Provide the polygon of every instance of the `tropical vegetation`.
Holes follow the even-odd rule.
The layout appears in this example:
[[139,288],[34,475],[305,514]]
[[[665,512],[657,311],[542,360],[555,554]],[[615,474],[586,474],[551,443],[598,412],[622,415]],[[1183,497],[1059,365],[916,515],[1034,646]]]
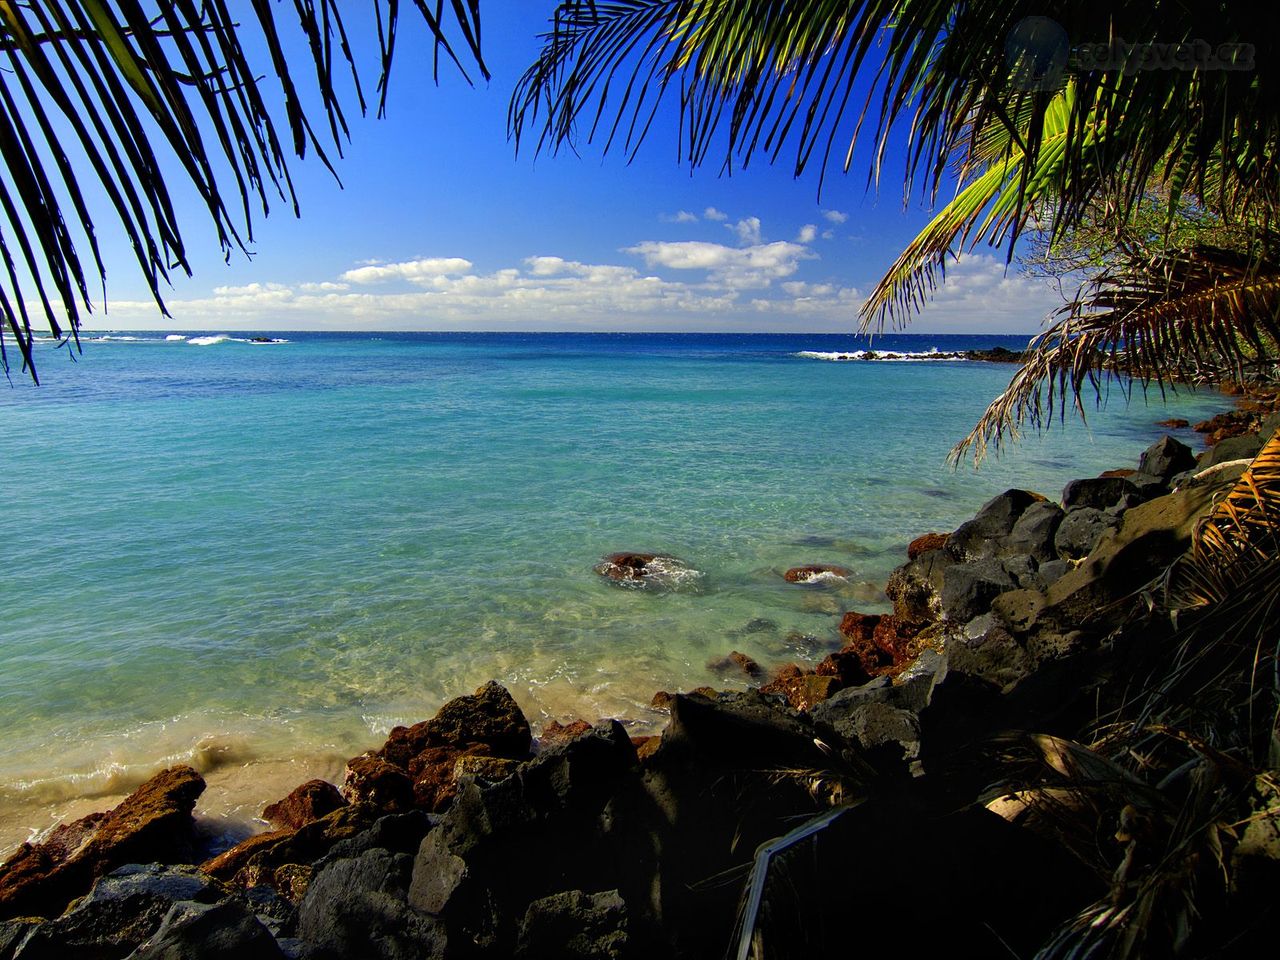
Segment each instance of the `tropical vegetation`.
[[[664,97],[679,100],[681,158],[725,171],[759,158],[815,173],[821,189],[831,190],[830,168],[851,171],[862,149],[874,182],[892,151],[905,157],[906,194],[940,206],[934,218],[900,255],[862,307],[862,332],[904,325],[944,278],[948,260],[978,245],[991,245],[1059,283],[1065,304],[1028,348],[1021,369],[954,453],[981,455],[1028,423],[1039,428],[1115,384],[1122,393],[1202,383],[1277,381],[1280,357],[1280,71],[1273,25],[1256,20],[1257,9],[1229,3],[1044,4],[731,0],[566,0],[511,105],[510,126],[517,140],[544,152],[591,142],[632,154],[646,137]],[[1201,526],[1190,552],[1130,602],[1131,617],[1109,642],[1137,656],[1135,683],[1078,741],[1031,735],[1019,784],[1053,837],[1092,866],[1110,891],[1064,927],[1040,952],[1042,957],[1115,957],[1225,954],[1240,931],[1221,924],[1236,883],[1230,850],[1253,820],[1276,816],[1280,702],[1280,644],[1275,627],[1280,584],[1280,438],[1277,434]],[[1100,843],[1099,824],[1115,824],[1114,842]]]

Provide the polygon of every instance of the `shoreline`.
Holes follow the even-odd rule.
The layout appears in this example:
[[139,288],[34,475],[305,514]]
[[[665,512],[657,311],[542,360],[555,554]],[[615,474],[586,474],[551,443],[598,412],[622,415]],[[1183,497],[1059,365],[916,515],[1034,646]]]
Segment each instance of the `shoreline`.
[[[670,716],[659,735],[635,735],[616,720],[548,722],[536,742],[525,713],[502,685],[494,681],[446,703],[431,719],[392,729],[382,746],[347,759],[342,777],[308,780],[259,814],[267,830],[244,838],[192,814],[207,781],[188,766],[163,770],[109,812],[66,824],[39,847],[24,845],[0,870],[0,919],[0,931],[18,944],[85,936],[85,917],[107,910],[109,938],[121,936],[117,888],[147,891],[133,909],[168,910],[163,925],[139,917],[124,935],[162,941],[194,914],[210,918],[197,937],[246,936],[292,958],[350,953],[376,915],[384,950],[445,960],[454,937],[497,957],[585,929],[601,942],[695,956],[722,949],[738,902],[735,883],[708,888],[699,880],[737,869],[745,852],[778,838],[800,820],[848,823],[814,848],[844,851],[830,866],[819,859],[787,882],[803,882],[823,911],[910,882],[954,910],[933,947],[953,946],[959,922],[966,951],[1015,942],[1028,950],[1105,891],[1066,850],[1044,847],[1034,794],[1012,786],[981,744],[1021,727],[1069,738],[1088,728],[1116,695],[1116,670],[1139,651],[1111,645],[1124,615],[1106,611],[1186,549],[1197,521],[1243,472],[1267,436],[1280,431],[1280,414],[1258,409],[1223,413],[1204,426],[1218,441],[1200,457],[1166,434],[1129,466],[1068,482],[1059,503],[1028,491],[1008,489],[951,532],[918,535],[886,585],[893,613],[845,612],[838,631],[846,642],[814,667],[788,663],[766,670],[735,649],[723,659],[728,684],[654,697]],[[1251,856],[1242,909],[1266,888],[1267,852],[1241,843],[1236,855]],[[875,878],[850,877],[846,860],[885,843]],[[146,848],[127,836],[158,818],[172,825]],[[67,884],[89,867],[100,881],[79,901]],[[1012,872],[1032,870],[1038,880],[1019,894],[1000,883]],[[956,886],[940,850],[963,850],[963,879]],[[609,562],[643,578],[646,560],[620,554]],[[835,570],[796,568],[796,580]],[[803,943],[829,935],[808,930]]]
[[[233,736],[207,750],[193,743],[188,760],[176,756],[141,764],[123,781],[116,780],[93,792],[57,800],[16,801],[0,816],[1,860],[24,842],[42,837],[63,823],[99,809],[105,809],[170,762],[192,763],[210,784],[197,811],[211,836],[242,837],[266,827],[253,808],[270,803],[303,779],[339,780],[343,759],[377,743],[382,733],[371,731],[357,741],[354,736],[346,749],[330,746],[304,755],[283,756],[277,747],[267,755],[238,759],[239,752],[256,749],[250,744],[237,745],[238,736]],[[506,681],[537,730],[546,723],[567,723],[586,718],[586,713],[569,706],[582,698],[572,690],[564,691],[551,701],[564,709],[545,710],[545,700],[534,696],[534,687]],[[646,709],[619,714],[629,731],[642,736],[660,729],[667,713]],[[762,683],[762,678],[723,670],[709,680],[727,690],[747,690]],[[795,658],[800,665],[812,668],[843,639],[833,627],[829,648],[816,648],[810,658]],[[1235,395],[1233,407],[1214,418],[1226,423],[1248,413],[1249,398]],[[851,600],[861,609],[889,609],[892,603],[883,593],[883,581],[875,599]],[[841,604],[841,612],[851,603],[848,590],[843,601],[823,590],[810,588],[806,599]],[[709,662],[701,677],[675,686],[673,690],[707,689]],[[710,653],[709,661],[727,656],[733,649],[728,641]],[[787,663],[778,659],[763,663],[763,671],[769,675]],[[269,771],[269,788],[256,787],[257,773]],[[1151,436],[1160,435],[1160,420],[1152,424]],[[642,703],[646,698],[638,694],[622,698]],[[288,772],[290,768],[300,769],[301,777]],[[44,823],[43,827],[31,827],[32,820]],[[750,636],[739,641],[750,647]],[[841,618],[837,612],[832,627]]]
[[[192,762],[209,784],[197,811],[208,836],[216,838],[214,845],[258,833],[267,826],[259,815],[261,807],[282,796],[299,782],[315,778],[340,782],[343,761],[360,750],[359,742],[371,748],[382,734],[375,731],[343,748],[331,745],[326,749],[289,757],[278,754],[241,759],[234,743],[217,747],[203,755],[199,743],[192,746]],[[149,776],[179,758],[142,764],[125,780],[90,793],[50,802],[35,801],[13,803],[0,817],[0,837],[4,837],[0,859],[11,854],[21,843],[41,838],[62,823],[113,805]],[[534,688],[505,680],[538,731],[547,724],[589,720],[583,711],[566,707],[576,699],[572,690],[556,699],[565,709],[548,712],[533,695]],[[717,672],[711,682],[723,690],[747,690],[766,681],[788,662],[777,660],[759,666],[765,677],[731,669]],[[660,729],[667,719],[664,711],[651,709],[619,715],[630,732],[643,737]],[[830,646],[816,648],[809,659],[795,658],[801,669],[811,670],[845,638],[832,629]],[[1237,395],[1231,408],[1213,419],[1221,426],[1248,414],[1249,398]],[[854,601],[860,610],[888,609],[891,605],[881,586],[876,600]],[[700,678],[675,686],[675,692],[691,689],[706,689],[710,662]],[[836,602],[820,588],[807,588],[812,599]],[[714,650],[710,660],[722,658],[735,651],[726,640],[722,649]],[[1158,436],[1162,422],[1154,422],[1151,435]],[[31,820],[43,821],[43,829],[30,826]],[[253,744],[243,744],[242,750],[254,751]],[[850,602],[847,596],[840,604],[843,611]],[[750,649],[750,636],[742,639]]]

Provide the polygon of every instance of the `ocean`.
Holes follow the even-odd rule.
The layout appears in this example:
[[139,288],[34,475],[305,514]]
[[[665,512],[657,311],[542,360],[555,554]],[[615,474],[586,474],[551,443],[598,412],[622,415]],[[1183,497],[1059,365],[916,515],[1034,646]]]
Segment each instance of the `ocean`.
[[[0,580],[0,855],[61,819],[105,807],[164,764],[193,762],[210,780],[200,808],[212,830],[244,831],[263,805],[313,775],[340,780],[344,758],[380,744],[390,726],[426,719],[446,700],[493,678],[508,686],[533,722],[621,716],[639,733],[658,729],[666,717],[648,706],[654,691],[739,683],[711,673],[707,661],[736,648],[767,664],[818,658],[835,646],[842,611],[887,609],[880,588],[917,533],[954,528],[990,496],[1015,486],[1057,497],[1066,480],[1133,463],[1167,416],[1201,419],[1228,406],[1216,393],[1122,399],[1040,437],[1032,434],[979,470],[948,465],[947,452],[1007,383],[1014,366],[929,358],[930,351],[1024,347],[1026,337],[885,335],[874,349],[914,354],[904,361],[840,361],[866,344],[840,335],[495,334],[266,334],[116,334],[87,337],[82,357],[43,342],[38,389],[15,369],[0,395],[5,496],[0,521],[6,575]],[[603,555],[624,549],[674,555],[690,572],[669,590],[640,590],[609,584],[592,570]],[[837,563],[855,572],[848,584],[807,587],[784,583],[782,572],[801,563]]]

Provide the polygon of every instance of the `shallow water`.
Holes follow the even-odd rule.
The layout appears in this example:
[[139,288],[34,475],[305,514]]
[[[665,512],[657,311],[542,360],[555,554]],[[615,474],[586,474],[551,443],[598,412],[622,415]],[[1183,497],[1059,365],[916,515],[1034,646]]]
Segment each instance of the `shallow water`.
[[[1055,497],[1068,479],[1131,463],[1171,414],[1197,420],[1226,406],[1215,394],[1122,404],[1024,443],[978,472],[950,469],[945,455],[1012,375],[1012,366],[964,362],[829,362],[864,346],[848,336],[272,334],[284,342],[250,343],[247,336],[134,334],[132,339],[93,340],[75,365],[45,344],[39,390],[20,380],[0,391],[6,495],[0,528],[9,574],[0,584],[4,623],[0,654],[0,851],[63,817],[124,793],[157,767],[183,759],[211,772],[205,812],[242,820],[310,775],[338,776],[342,758],[377,744],[390,726],[429,717],[444,701],[494,677],[509,686],[533,721],[619,715],[645,730],[664,719],[647,707],[653,691],[716,683],[707,660],[737,648],[767,663],[819,655],[833,643],[843,609],[881,609],[879,587],[916,533],[952,528],[997,491],[1020,485]],[[673,554],[701,574],[669,591],[633,590],[605,583],[591,567],[617,549]],[[1016,337],[880,337],[876,350],[916,351],[1022,346]],[[786,567],[822,561],[853,569],[852,582],[803,587],[782,582]]]

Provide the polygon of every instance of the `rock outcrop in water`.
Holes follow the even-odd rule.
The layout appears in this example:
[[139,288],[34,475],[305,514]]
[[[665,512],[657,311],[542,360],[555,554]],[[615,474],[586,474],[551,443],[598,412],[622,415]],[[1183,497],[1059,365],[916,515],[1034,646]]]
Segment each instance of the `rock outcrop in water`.
[[[1149,788],[1112,823],[1106,794],[1127,787],[1105,763],[1090,769],[1091,795],[1064,774],[1078,758],[1068,740],[1131,695],[1133,648],[1151,640],[1119,629],[1131,611],[1124,601],[1186,548],[1196,523],[1244,465],[1198,473],[1186,448],[1167,438],[1146,450],[1135,471],[1070,483],[1055,502],[1030,491],[1007,490],[952,533],[915,541],[888,584],[892,613],[845,612],[838,629],[843,645],[815,665],[783,664],[759,690],[658,695],[672,717],[660,737],[633,740],[618,721],[548,723],[538,745],[514,699],[496,682],[449,702],[429,721],[393,730],[382,747],[350,761],[342,792],[314,781],[268,809],[277,828],[193,867],[121,866],[121,855],[160,861],[191,857],[190,806],[199,790],[195,772],[168,771],[112,812],[63,828],[0,868],[0,902],[10,920],[0,924],[0,960],[69,955],[112,957],[424,958],[721,956],[732,953],[757,851],[770,853],[754,935],[778,955],[835,956],[883,937],[901,957],[1032,955],[1082,911],[1132,894],[1126,873],[1145,856],[1159,856],[1160,800]],[[1219,759],[1220,794],[1249,799],[1251,814],[1217,836],[1215,876],[1229,862],[1237,882],[1202,908],[1243,957],[1262,955],[1275,943],[1266,919],[1280,887],[1280,796],[1242,781],[1223,744],[1201,746]],[[1061,774],[1052,806],[1036,806],[1036,787],[992,796],[989,785],[1013,778],[1005,756],[1021,742],[1040,743]],[[1087,820],[1088,849],[1063,844],[1044,810]],[[793,847],[784,838],[806,823],[815,834]]]

